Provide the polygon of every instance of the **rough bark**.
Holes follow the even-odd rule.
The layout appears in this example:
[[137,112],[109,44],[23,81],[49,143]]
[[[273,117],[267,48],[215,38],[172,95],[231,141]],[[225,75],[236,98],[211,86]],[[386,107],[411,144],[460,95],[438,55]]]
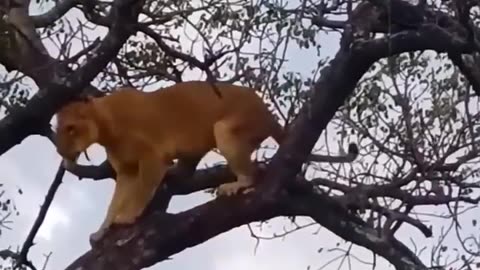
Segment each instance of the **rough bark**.
[[124,43],[134,31],[130,25],[137,22],[137,17],[143,1],[135,1],[133,4],[131,0],[117,0],[114,4],[113,10],[116,19],[103,41],[89,53],[91,57],[88,62],[73,72],[65,74],[61,72],[54,72],[54,77],[49,83],[45,83],[45,90],[41,91],[29,100],[28,104],[23,108],[19,108],[12,112],[0,122],[0,154],[4,153],[30,135],[41,133],[60,106],[73,98],[85,88],[118,52]]

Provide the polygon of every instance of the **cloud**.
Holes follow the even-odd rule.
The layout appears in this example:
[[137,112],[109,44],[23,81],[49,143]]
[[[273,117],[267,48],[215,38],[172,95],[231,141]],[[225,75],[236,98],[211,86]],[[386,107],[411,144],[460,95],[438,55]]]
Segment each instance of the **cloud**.
[[44,223],[42,225],[38,233],[38,237],[42,238],[47,241],[51,241],[54,236],[54,232],[60,228],[58,227],[63,227],[63,229],[68,228],[70,224],[70,218],[65,210],[57,206],[52,206],[49,210]]

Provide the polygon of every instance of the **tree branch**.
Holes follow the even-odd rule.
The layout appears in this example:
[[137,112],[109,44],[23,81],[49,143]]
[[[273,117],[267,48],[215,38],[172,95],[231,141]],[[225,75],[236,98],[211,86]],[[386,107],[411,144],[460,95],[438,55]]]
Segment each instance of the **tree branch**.
[[30,135],[39,133],[48,123],[57,110],[66,102],[73,98],[76,94],[80,93],[79,89],[84,89],[89,83],[108,63],[118,52],[133,31],[130,25],[136,23],[139,12],[142,5],[143,1],[121,0],[116,0],[112,11],[115,16],[115,22],[112,26],[104,39],[90,54],[92,56],[89,61],[75,71],[65,75],[56,73],[58,77],[50,83],[46,89],[33,97],[27,104],[25,108],[20,108],[6,116],[0,123],[0,154],[4,153]]
[[20,251],[16,260],[14,269],[22,265],[27,265],[29,266],[33,264],[28,260],[28,253],[30,249],[34,244],[34,239],[38,231],[43,223],[46,216],[48,210],[54,198],[56,192],[62,181],[65,171],[61,163],[58,168],[57,172],[51,185],[49,189],[42,205],[39,213]]
[[91,165],[82,165],[76,164],[72,167],[71,165],[66,168],[68,172],[72,173],[80,179],[86,178],[96,180],[100,180],[108,178],[115,178],[116,174],[108,160],[106,160],[97,166]]
[[[184,168],[175,166],[167,171],[166,182],[166,188],[169,193],[176,195],[183,195],[210,188],[214,188],[221,184],[225,183],[228,181],[233,181],[235,177],[229,168],[225,165],[216,165],[216,166],[209,168],[198,170],[190,177],[174,177],[180,175],[184,176]],[[108,161],[105,161],[98,166],[78,165],[78,164],[73,167],[66,168],[69,172],[81,178],[86,178],[96,180],[102,180],[108,178],[115,178],[115,172]]]
[[48,11],[44,13],[39,15],[31,16],[31,18],[36,28],[46,27],[49,26],[66,14],[66,13],[78,4],[81,2],[78,0],[63,0],[58,2],[55,6]]
[[368,225],[362,220],[350,214],[336,202],[330,198],[311,193],[300,196],[294,198],[288,203],[292,214],[309,216],[327,229],[346,240],[358,245],[366,248],[381,256],[394,265],[397,270],[426,270],[425,266],[411,250],[392,236],[388,237],[385,235],[379,235],[378,231]]
[[40,54],[48,55],[47,51],[35,29],[34,24],[32,19],[29,15],[29,10],[30,0],[17,0],[15,5],[10,7],[7,14],[8,14],[6,22],[10,24],[16,33],[16,41],[19,43],[24,43],[20,46],[24,48],[28,47],[31,49],[35,50]]
[[473,89],[477,96],[480,96],[480,70],[477,58],[479,57],[474,54],[470,55],[464,55],[456,53],[449,53],[448,55],[454,64],[458,67],[460,71],[470,83]]
[[51,70],[53,69],[52,63],[56,60],[51,58],[36,32],[32,21],[28,14],[28,1],[22,1],[19,5],[6,11],[9,18],[8,23],[0,19],[0,25],[2,29],[7,35],[2,36],[2,43],[7,45],[2,47],[0,54],[0,62],[5,66],[8,71],[18,69],[28,76],[32,77],[38,85],[42,84],[45,85],[53,78]]
[[336,202],[328,197],[312,193],[290,194],[285,193],[279,197],[274,202],[262,199],[262,190],[245,195],[233,197],[218,198],[205,204],[177,214],[154,213],[146,217],[133,226],[122,228],[118,226],[110,230],[101,246],[96,247],[79,258],[65,269],[70,270],[81,268],[94,270],[107,269],[127,270],[144,268],[167,259],[172,255],[178,253],[187,248],[195,246],[232,229],[251,222],[267,220],[279,216],[310,216],[323,226],[345,239],[359,245],[370,249],[384,257],[399,269],[425,269],[423,265],[410,250],[394,238],[385,238],[379,237],[377,231],[370,227],[366,223],[350,214]]

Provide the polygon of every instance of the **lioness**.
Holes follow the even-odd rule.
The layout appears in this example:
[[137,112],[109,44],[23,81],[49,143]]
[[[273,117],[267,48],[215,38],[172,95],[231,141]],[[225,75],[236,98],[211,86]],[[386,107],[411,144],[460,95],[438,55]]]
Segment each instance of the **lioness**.
[[[142,92],[132,88],[121,88],[104,97],[98,98],[88,98],[67,104],[57,112],[57,124],[56,145],[58,153],[64,158],[67,169],[74,164],[80,153],[86,150],[92,143],[97,143],[105,147],[108,159],[117,174],[114,193],[105,219],[99,230],[91,236],[91,241],[97,241],[111,224],[132,224],[141,215],[160,185],[168,168],[175,159],[195,166],[206,153],[216,147],[226,159],[228,165],[236,176],[236,181],[220,185],[217,190],[219,195],[235,195],[240,189],[253,190],[254,164],[251,160],[251,153],[270,135],[280,144],[284,136],[283,130],[261,99],[253,89],[225,83],[215,83],[221,97],[217,96],[211,83],[198,81],[182,82],[153,92]],[[324,161],[330,161],[327,155]],[[343,157],[347,162],[349,157]],[[336,162],[343,162],[337,158]]]

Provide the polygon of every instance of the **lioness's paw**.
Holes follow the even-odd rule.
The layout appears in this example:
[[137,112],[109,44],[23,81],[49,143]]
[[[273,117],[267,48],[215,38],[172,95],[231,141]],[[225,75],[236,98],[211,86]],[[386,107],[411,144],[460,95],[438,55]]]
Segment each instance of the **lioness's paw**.
[[97,243],[104,237],[107,230],[107,229],[102,228],[104,229],[100,229],[96,232],[91,234],[89,238],[90,245],[93,246]]

